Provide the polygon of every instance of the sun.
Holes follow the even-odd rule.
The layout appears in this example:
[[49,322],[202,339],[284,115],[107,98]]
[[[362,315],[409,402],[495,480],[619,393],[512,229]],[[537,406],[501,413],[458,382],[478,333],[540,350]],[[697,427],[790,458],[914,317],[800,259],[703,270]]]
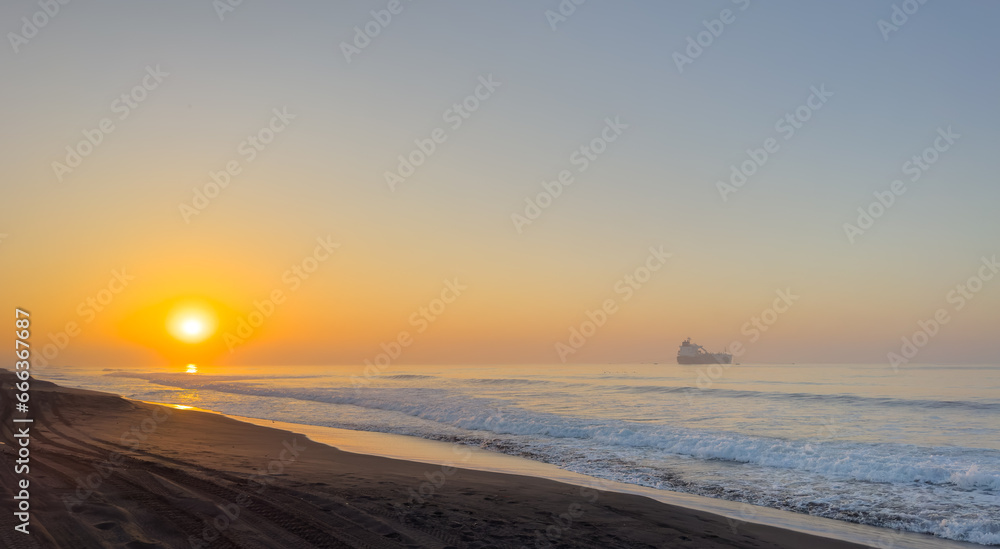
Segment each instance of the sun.
[[214,311],[208,306],[198,303],[185,303],[174,307],[167,318],[166,325],[168,332],[177,339],[183,342],[192,344],[202,342],[213,335],[217,323]]
[[205,330],[205,324],[199,319],[195,318],[191,318],[184,321],[181,325],[181,330],[187,335],[193,337],[201,336]]

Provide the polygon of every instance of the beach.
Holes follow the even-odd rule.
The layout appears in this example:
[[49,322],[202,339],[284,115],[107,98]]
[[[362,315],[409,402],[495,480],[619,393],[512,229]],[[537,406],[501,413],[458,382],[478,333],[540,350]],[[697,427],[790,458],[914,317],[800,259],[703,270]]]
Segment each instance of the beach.
[[[33,379],[29,478],[30,523],[28,536],[14,530],[15,516],[5,512],[0,537],[4,547],[112,548],[235,547],[699,547],[786,547],[847,548],[859,545],[751,523],[735,524],[723,517],[669,505],[639,496],[597,490],[540,479],[438,466],[350,453],[314,442],[292,432],[242,423],[221,415],[136,402],[105,393],[68,388]],[[4,462],[13,465],[15,440],[11,431],[12,403],[6,400],[2,418]],[[4,466],[0,478],[5,493],[17,493],[13,466]],[[14,376],[3,372],[3,391],[9,391]]]
[[111,368],[62,366],[45,371],[42,378],[62,385],[110,393],[134,400],[208,410],[240,420],[308,435],[312,440],[352,452],[405,460],[534,477],[646,496],[662,502],[743,520],[876,546],[939,548],[948,541],[999,544],[996,516],[1000,453],[996,445],[1000,420],[1000,378],[995,367],[925,365],[897,373],[883,364],[759,364],[714,369],[696,365],[395,365],[377,375],[357,378],[364,368],[354,365],[199,367],[195,373],[160,367]]

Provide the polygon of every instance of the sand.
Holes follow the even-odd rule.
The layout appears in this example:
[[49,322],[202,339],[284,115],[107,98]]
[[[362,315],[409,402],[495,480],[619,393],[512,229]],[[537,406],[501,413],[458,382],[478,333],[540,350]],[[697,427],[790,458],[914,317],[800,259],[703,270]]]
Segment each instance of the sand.
[[[34,379],[31,390],[30,472],[15,473],[18,444],[12,417],[23,417],[12,409],[10,372],[0,370],[3,393],[0,435],[3,463],[0,474],[5,510],[0,516],[0,547],[9,548],[353,548],[448,547],[461,548],[582,547],[605,548],[858,548],[862,546],[768,526],[736,522],[716,515],[661,503],[641,496],[596,490],[537,478],[460,469],[344,452],[288,431],[251,425],[217,414],[135,402],[104,393],[66,388]],[[29,535],[14,530],[21,521],[11,512],[21,479],[29,480]],[[461,461],[462,446],[456,446],[456,463]]]

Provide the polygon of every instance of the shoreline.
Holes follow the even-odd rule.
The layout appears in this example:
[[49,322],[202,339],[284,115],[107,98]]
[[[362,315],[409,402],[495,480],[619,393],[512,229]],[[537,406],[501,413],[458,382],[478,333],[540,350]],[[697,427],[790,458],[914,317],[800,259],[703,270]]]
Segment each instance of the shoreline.
[[[456,464],[455,455],[450,449],[453,443],[406,435],[318,426],[219,413],[227,417],[267,428],[271,427],[304,434],[312,440],[350,453],[370,455],[427,464],[431,466],[459,465],[463,468],[504,474],[534,477],[572,485],[646,497],[667,504],[716,515],[728,520],[754,523],[874,547],[891,547],[895,549],[966,549],[989,546],[940,538],[927,534],[920,534],[837,520],[680,492],[676,492],[603,479],[566,470],[548,463],[472,447],[469,459]],[[395,444],[402,440],[406,445]],[[412,450],[415,443],[418,451]]]
[[[0,514],[0,541],[4,547],[127,547],[131,549],[182,547],[585,547],[806,547],[841,549],[878,546],[879,538],[860,544],[734,518],[638,494],[592,488],[540,477],[478,470],[350,452],[304,437],[299,431],[257,425],[219,414],[128,400],[112,394],[64,387],[40,380],[32,380],[31,499],[31,535],[15,532],[12,513]],[[0,415],[4,462],[13,461],[12,403],[7,401]],[[12,466],[0,471],[0,487],[17,492]],[[904,536],[892,536],[892,530],[864,527],[890,536],[894,548],[909,547]],[[461,445],[446,444],[458,463],[473,450]],[[937,546],[973,547],[977,546],[922,536]],[[0,369],[3,390],[8,390],[14,376]],[[615,483],[596,482],[602,489]]]

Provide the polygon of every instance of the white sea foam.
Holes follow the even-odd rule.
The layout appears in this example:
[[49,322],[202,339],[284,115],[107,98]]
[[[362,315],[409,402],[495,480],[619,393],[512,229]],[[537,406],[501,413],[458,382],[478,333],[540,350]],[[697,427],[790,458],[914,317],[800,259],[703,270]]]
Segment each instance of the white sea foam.
[[148,376],[149,380],[164,384],[248,395],[286,398],[335,404],[348,404],[364,408],[393,411],[467,430],[486,430],[494,433],[580,439],[607,446],[653,448],[663,452],[705,459],[716,459],[814,472],[834,477],[875,482],[919,482],[935,484],[954,484],[963,488],[1000,489],[1000,452],[965,448],[929,448],[910,445],[831,442],[819,440],[790,440],[609,420],[596,421],[528,411],[486,399],[451,395],[437,389],[369,389],[362,392],[351,389],[272,388],[242,384],[205,382],[189,378]]

